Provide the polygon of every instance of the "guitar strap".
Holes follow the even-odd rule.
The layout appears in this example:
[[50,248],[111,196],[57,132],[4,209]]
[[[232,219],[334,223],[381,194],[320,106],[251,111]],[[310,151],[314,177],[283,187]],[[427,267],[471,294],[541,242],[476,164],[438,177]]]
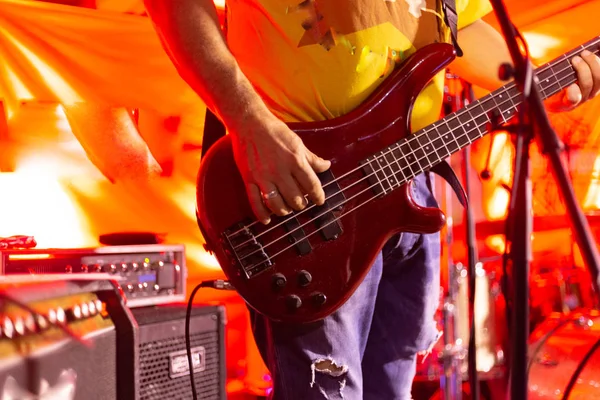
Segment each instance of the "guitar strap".
[[458,34],[458,15],[456,9],[456,0],[441,0],[444,19],[445,24],[447,25],[450,30],[450,34],[452,42],[458,57],[463,57],[463,52],[459,45],[457,40]]
[[[201,159],[202,159],[210,147],[227,133],[221,121],[211,111],[207,106],[206,111],[204,129],[202,141]],[[459,201],[463,207],[467,208],[468,200],[466,194],[459,180],[453,170],[447,162],[444,161],[430,169],[437,174],[448,182],[448,183],[454,191]],[[458,22],[458,18],[455,0],[441,0],[444,17],[444,21],[450,30],[452,41],[456,51],[457,56],[461,57],[463,53],[458,44],[457,40],[458,30],[457,26]],[[225,35],[227,31],[227,18],[225,18],[224,28]],[[227,2],[225,2],[225,15],[227,15]]]

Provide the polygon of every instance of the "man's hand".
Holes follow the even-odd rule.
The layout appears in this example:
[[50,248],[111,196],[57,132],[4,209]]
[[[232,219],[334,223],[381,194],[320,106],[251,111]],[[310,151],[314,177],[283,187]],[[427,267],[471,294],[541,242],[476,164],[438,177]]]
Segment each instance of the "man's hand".
[[330,162],[319,158],[306,148],[299,137],[283,122],[271,113],[240,68],[226,44],[224,36],[221,30],[213,0],[144,0],[145,5],[166,51],[181,75],[223,122],[231,136],[236,163],[246,184],[248,196],[255,215],[262,223],[268,223],[272,214],[285,215],[293,209],[300,210],[306,206],[305,196],[320,206],[324,201],[324,192],[316,174],[329,168]]
[[272,115],[248,119],[238,128],[232,129],[232,144],[236,163],[245,182],[249,201],[256,216],[263,224],[268,224],[273,213],[282,216],[286,215],[293,209],[302,210],[307,204],[305,193],[314,204],[321,205],[325,202],[324,191],[316,174],[327,170],[331,163],[317,156],[305,147],[301,139],[283,122]]
[[600,58],[594,54],[586,50],[579,55],[574,57],[571,61],[577,74],[577,83],[573,84],[554,96],[547,100],[547,105],[549,110],[557,112],[571,110],[590,99],[596,97],[600,92]]

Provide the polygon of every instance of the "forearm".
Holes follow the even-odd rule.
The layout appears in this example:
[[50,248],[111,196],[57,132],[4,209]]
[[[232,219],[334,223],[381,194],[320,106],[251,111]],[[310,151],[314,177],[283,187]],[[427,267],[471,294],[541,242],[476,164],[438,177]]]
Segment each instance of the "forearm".
[[219,24],[213,0],[144,0],[144,4],[167,53],[182,77],[214,113],[220,117],[226,126],[234,131],[238,131],[237,127],[247,119],[268,113],[267,108],[239,67],[234,57],[229,50]]
[[458,37],[459,43],[464,53],[463,57],[457,58],[451,66],[452,71],[467,81],[488,90],[494,90],[507,82],[501,81],[498,77],[498,71],[501,64],[506,62],[513,63],[502,35],[492,27],[481,19],[459,31]]

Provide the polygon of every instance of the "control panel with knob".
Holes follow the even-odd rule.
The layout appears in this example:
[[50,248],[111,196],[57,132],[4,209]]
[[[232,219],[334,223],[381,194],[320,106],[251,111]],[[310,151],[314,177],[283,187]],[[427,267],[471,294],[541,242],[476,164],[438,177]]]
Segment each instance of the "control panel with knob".
[[34,273],[41,274],[77,274],[106,273],[115,275],[121,278],[119,282],[124,293],[129,307],[137,307],[176,302],[185,300],[185,296],[187,273],[185,259],[185,249],[183,245],[134,245],[130,246],[111,246],[83,249],[35,249],[0,251],[0,272],[5,275]]

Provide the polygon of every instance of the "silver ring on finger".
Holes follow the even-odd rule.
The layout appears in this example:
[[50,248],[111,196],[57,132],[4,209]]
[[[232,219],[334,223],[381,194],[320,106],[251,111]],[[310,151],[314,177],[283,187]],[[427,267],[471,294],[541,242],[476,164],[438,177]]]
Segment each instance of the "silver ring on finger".
[[269,200],[274,198],[278,196],[278,194],[277,190],[272,190],[272,191],[265,193],[261,193],[263,199],[265,200]]

